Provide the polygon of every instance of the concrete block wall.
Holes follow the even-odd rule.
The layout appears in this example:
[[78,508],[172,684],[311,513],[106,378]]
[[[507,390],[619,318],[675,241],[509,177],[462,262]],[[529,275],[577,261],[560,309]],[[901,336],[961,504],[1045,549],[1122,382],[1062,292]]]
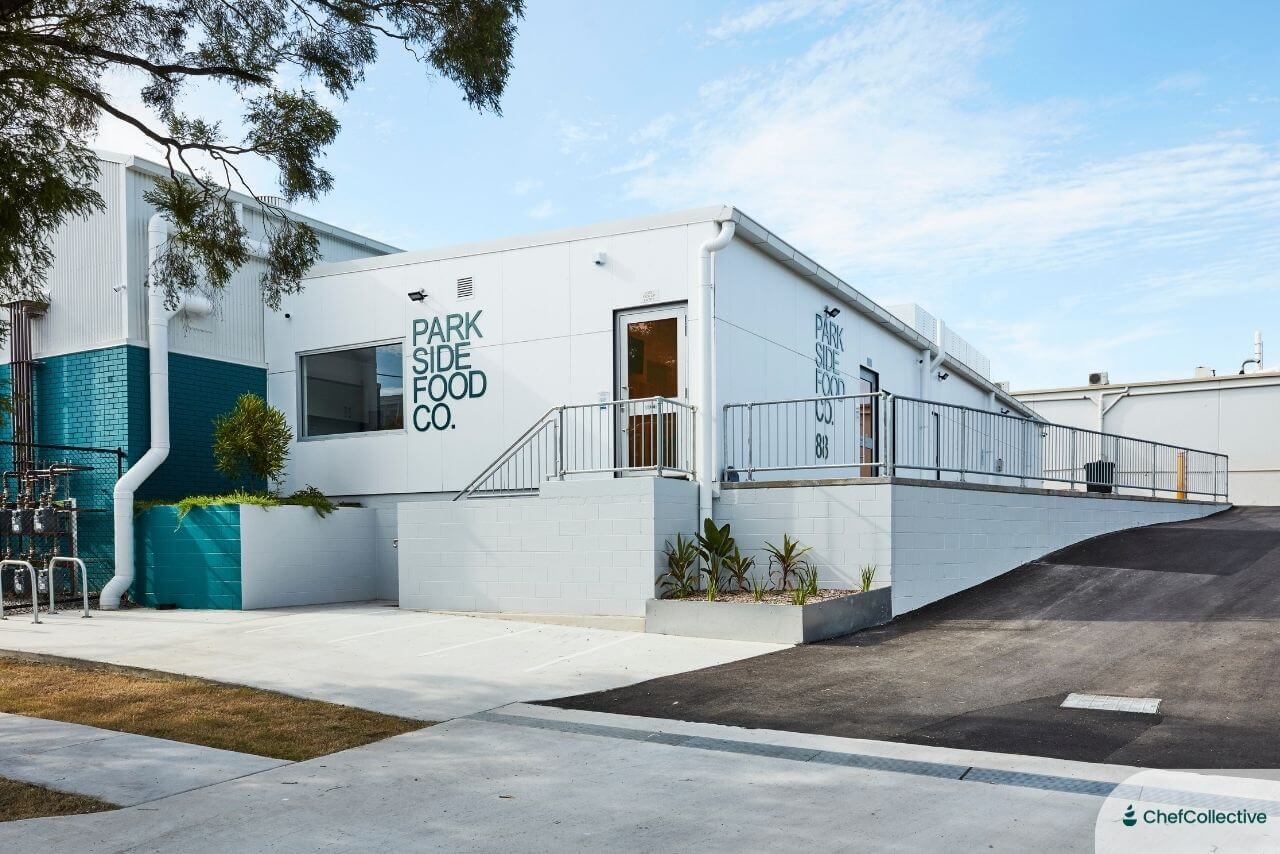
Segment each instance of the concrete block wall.
[[135,580],[130,594],[134,601],[145,606],[170,605],[195,609],[241,609],[241,571],[240,509],[237,504],[193,509],[185,518],[179,519],[177,506],[153,507],[137,515],[134,528],[136,557]]
[[377,577],[373,562],[376,511],[364,508],[340,508],[324,518],[308,507],[261,507],[241,504],[240,513],[242,609],[251,609],[372,600],[377,597]]
[[1134,527],[1198,518],[1226,508],[1226,504],[1131,498],[1048,491],[896,484],[892,488],[892,570],[894,615],[906,612],[986,581],[1058,549],[1095,536]]
[[805,558],[818,570],[820,586],[854,590],[859,584],[861,565],[874,564],[878,567],[874,587],[888,586],[891,558],[891,486],[887,483],[879,484],[790,486],[770,485],[742,488],[723,488],[715,508],[716,521],[721,524],[728,522],[740,548],[756,557],[756,574],[764,579],[769,571],[768,554],[763,550],[766,542],[781,546],[784,533],[813,549]]
[[697,485],[682,480],[638,477],[613,479],[546,482],[537,496],[513,498],[475,498],[457,502],[405,502],[399,506],[399,603],[404,608],[474,611],[643,616],[646,601],[654,596],[656,577],[666,568],[662,547],[678,533],[690,534],[697,511]]

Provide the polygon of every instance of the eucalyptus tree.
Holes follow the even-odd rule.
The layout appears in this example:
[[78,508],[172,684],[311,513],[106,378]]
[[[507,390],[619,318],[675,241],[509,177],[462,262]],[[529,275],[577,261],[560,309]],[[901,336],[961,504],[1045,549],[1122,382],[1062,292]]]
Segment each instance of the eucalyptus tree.
[[[351,96],[382,48],[406,50],[432,74],[457,84],[465,101],[477,110],[498,112],[511,67],[513,45],[524,0],[0,0],[0,301],[39,294],[52,257],[48,239],[66,218],[86,215],[104,203],[93,187],[98,165],[90,144],[101,116],[108,115],[136,129],[162,151],[168,171],[147,197],[171,221],[171,237],[153,272],[171,300],[200,283],[217,293],[249,256],[248,235],[228,201],[231,188],[250,194],[269,214],[262,291],[269,307],[299,289],[301,276],[318,259],[318,238],[273,200],[277,195],[289,203],[316,198],[333,187],[334,177],[322,164],[325,149],[337,136],[340,124],[319,90],[341,100]],[[237,96],[244,109],[236,128],[226,127],[191,106],[193,90],[211,88]],[[277,188],[263,189],[246,178],[246,158],[263,158],[278,176]],[[120,79],[136,80],[141,99],[112,97]]]

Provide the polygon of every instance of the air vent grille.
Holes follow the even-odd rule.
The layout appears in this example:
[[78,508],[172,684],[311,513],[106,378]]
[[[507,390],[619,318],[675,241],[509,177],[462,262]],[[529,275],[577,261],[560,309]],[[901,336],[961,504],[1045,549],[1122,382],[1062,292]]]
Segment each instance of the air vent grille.
[[472,276],[457,279],[457,286],[456,295],[459,300],[472,298],[474,291],[474,284]]

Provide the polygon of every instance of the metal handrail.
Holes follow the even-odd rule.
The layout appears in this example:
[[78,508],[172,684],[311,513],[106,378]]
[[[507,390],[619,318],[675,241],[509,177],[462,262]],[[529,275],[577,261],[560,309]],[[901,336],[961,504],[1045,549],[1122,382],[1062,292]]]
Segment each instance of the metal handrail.
[[575,475],[653,472],[657,476],[694,477],[695,407],[682,401],[656,396],[652,397],[555,406],[543,414],[454,497],[455,502],[482,492],[517,494],[535,491],[543,480]]
[[900,471],[927,472],[942,480],[943,474],[963,480],[972,474],[994,482],[1014,480],[1022,484],[1070,484],[1070,488],[1143,490],[1158,494],[1229,496],[1227,455],[968,406],[878,392],[845,395],[802,397],[728,404],[723,407],[722,476],[726,481],[768,472],[852,470],[860,476],[891,476]]
[[[10,559],[0,560],[0,574],[4,568],[9,566],[20,567],[26,567],[30,575],[33,623],[37,624],[41,622],[39,618],[39,607],[36,571],[30,561]],[[0,594],[0,619],[6,619],[3,608],[3,596]]]
[[73,574],[76,567],[80,569],[84,612],[81,618],[90,618],[89,607],[89,593],[87,577],[87,570],[84,561],[76,557],[64,556],[55,556],[49,559],[47,570],[49,574],[49,586],[50,598],[49,613],[55,613],[54,590],[54,571],[59,564],[65,563],[71,567]]

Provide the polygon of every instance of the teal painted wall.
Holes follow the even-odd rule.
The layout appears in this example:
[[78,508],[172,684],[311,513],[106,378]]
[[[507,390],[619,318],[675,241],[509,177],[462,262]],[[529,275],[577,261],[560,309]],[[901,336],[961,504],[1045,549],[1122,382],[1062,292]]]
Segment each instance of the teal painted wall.
[[239,504],[195,509],[179,522],[177,507],[165,506],[151,508],[139,514],[135,520],[136,576],[131,598],[143,606],[174,605],[182,608],[205,609],[241,609],[241,553]]
[[[150,448],[148,350],[130,345],[43,358],[35,370],[35,436],[38,443],[124,449],[127,464],[135,463]],[[223,492],[238,486],[262,490],[266,483],[255,479],[234,484],[215,470],[211,447],[213,417],[230,410],[244,391],[266,396],[266,369],[181,354],[169,354],[171,451],[168,459],[138,491],[138,499],[171,500],[194,494]],[[4,366],[3,380],[8,379],[8,366]]]

